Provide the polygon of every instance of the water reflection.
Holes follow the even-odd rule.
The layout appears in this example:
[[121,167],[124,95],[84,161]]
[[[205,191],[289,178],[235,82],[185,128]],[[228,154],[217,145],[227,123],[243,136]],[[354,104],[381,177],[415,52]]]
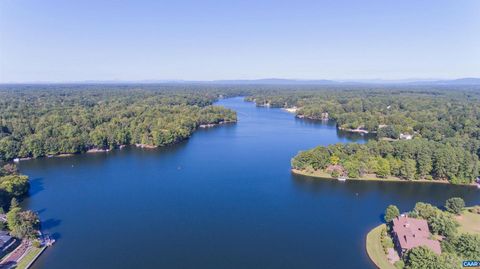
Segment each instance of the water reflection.
[[406,209],[410,206],[419,201],[428,202],[438,206],[443,206],[446,199],[453,197],[461,197],[471,205],[478,203],[480,199],[478,190],[474,187],[432,183],[398,182],[388,182],[372,181],[368,182],[352,180],[343,182],[333,179],[322,179],[301,175],[297,175],[292,173],[291,176],[293,184],[297,189],[317,195],[331,194],[339,189],[346,192],[351,196],[366,197],[373,194],[378,198],[384,201],[392,200],[399,201],[400,204],[405,204]]

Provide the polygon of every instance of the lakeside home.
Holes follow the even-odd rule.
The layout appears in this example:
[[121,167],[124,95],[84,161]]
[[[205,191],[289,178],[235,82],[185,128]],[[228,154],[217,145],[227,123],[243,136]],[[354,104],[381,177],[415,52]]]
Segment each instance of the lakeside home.
[[288,108],[284,108],[284,110],[290,113],[295,113],[297,112],[299,108],[298,108],[295,106]]
[[407,251],[415,247],[421,246],[425,246],[427,247],[437,254],[441,254],[441,247],[439,241],[430,239],[431,238],[431,234],[426,220],[420,219],[411,218],[405,215],[401,215],[393,219],[393,237],[395,246],[400,256],[401,256]]
[[0,231],[0,256],[2,256],[7,253],[8,249],[11,247],[15,240],[12,236],[10,236],[8,232],[4,231]]

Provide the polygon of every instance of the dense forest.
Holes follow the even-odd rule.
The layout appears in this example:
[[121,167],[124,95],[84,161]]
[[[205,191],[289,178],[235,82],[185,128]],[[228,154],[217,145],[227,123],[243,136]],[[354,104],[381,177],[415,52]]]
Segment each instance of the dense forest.
[[91,149],[110,149],[131,144],[154,147],[168,145],[188,138],[196,128],[203,124],[215,124],[236,121],[236,113],[228,109],[211,105],[220,95],[217,91],[210,89],[178,89],[174,87],[148,86],[139,87],[126,85],[115,86],[105,85],[73,85],[35,86],[21,85],[19,86],[3,86],[0,90],[0,160],[7,161],[19,157],[33,157],[84,152]]
[[378,141],[371,141],[365,145],[351,144],[320,147],[300,153],[292,159],[292,168],[300,170],[322,171],[335,177],[342,176],[358,178],[370,173],[380,178],[395,177],[411,180],[418,179],[448,180],[453,183],[471,183],[478,175],[480,148],[480,87],[463,88],[416,86],[393,86],[389,88],[373,87],[359,87],[355,89],[305,89],[293,91],[270,90],[250,95],[247,100],[256,102],[257,106],[296,108],[297,117],[323,120],[334,120],[340,129],[374,133]]
[[338,127],[346,130],[372,132],[378,139],[364,145],[356,144],[332,145],[302,152],[292,160],[292,167],[299,170],[323,171],[335,176],[361,177],[370,173],[379,178],[395,177],[403,179],[448,180],[453,183],[471,183],[478,175],[480,148],[480,88],[475,86],[428,86],[332,85],[328,86],[274,85],[144,85],[3,85],[0,90],[0,160],[8,161],[18,157],[34,157],[84,152],[94,149],[111,149],[131,144],[152,147],[168,145],[188,138],[194,130],[203,124],[213,124],[236,121],[236,112],[211,105],[217,98],[246,95],[246,101],[254,101],[259,106],[295,108],[297,117],[335,121]]
[[314,170],[327,171],[332,177],[346,176],[350,178],[362,178],[369,173],[381,178],[386,178],[393,176],[408,180],[426,179],[445,180],[458,184],[469,184],[478,176],[479,162],[478,155],[465,148],[471,145],[462,145],[462,140],[455,140],[445,143],[418,138],[412,140],[390,141],[370,141],[365,144],[352,143],[331,145],[326,147],[320,146],[313,149],[301,152],[292,159],[292,168],[300,170]]
[[297,107],[297,116],[315,119],[324,119],[327,114],[329,119],[336,121],[339,128],[348,129],[361,129],[376,133],[379,138],[385,137],[394,139],[398,139],[401,133],[408,134],[432,140],[439,141],[445,138],[458,136],[480,138],[480,88],[442,88],[416,87],[398,86],[390,88],[375,88],[361,87],[356,90],[354,86],[342,88],[325,88],[306,90],[288,91],[271,91],[250,95],[247,100],[254,101],[260,106],[280,107],[284,108]]

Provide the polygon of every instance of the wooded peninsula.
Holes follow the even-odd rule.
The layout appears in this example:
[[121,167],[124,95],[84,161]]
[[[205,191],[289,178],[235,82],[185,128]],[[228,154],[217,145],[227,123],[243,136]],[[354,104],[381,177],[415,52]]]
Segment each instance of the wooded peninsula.
[[121,85],[117,86],[103,85],[48,85],[42,86],[14,85],[3,87],[0,91],[0,161],[7,161],[17,158],[32,158],[65,154],[83,153],[89,150],[100,151],[121,147],[132,144],[142,147],[153,147],[169,145],[188,138],[200,125],[209,125],[236,121],[236,112],[222,107],[212,106],[219,96],[215,91],[180,89],[174,87]]
[[416,86],[391,86],[390,88],[380,87],[349,89],[322,88],[317,90],[306,89],[289,92],[274,90],[250,96],[246,99],[256,102],[258,106],[293,108],[298,118],[335,121],[339,129],[355,132],[372,133],[376,139],[364,144],[353,143],[322,146],[301,152],[293,158],[291,164],[294,172],[319,177],[342,177],[372,179],[415,180],[443,182],[447,181],[456,184],[472,184],[478,176],[480,149],[480,94],[478,87]]

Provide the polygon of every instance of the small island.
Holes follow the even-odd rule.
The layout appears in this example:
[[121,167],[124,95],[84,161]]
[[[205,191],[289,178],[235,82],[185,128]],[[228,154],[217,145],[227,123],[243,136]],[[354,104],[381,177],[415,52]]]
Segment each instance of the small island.
[[384,269],[399,269],[403,268],[412,269],[419,268],[430,269],[449,269],[462,268],[465,261],[480,260],[480,205],[466,208],[463,199],[455,197],[447,200],[443,210],[427,203],[418,202],[412,211],[401,214],[398,208],[393,205],[388,206],[384,215],[385,223],[374,228],[366,235],[366,247],[368,255],[377,268]]

